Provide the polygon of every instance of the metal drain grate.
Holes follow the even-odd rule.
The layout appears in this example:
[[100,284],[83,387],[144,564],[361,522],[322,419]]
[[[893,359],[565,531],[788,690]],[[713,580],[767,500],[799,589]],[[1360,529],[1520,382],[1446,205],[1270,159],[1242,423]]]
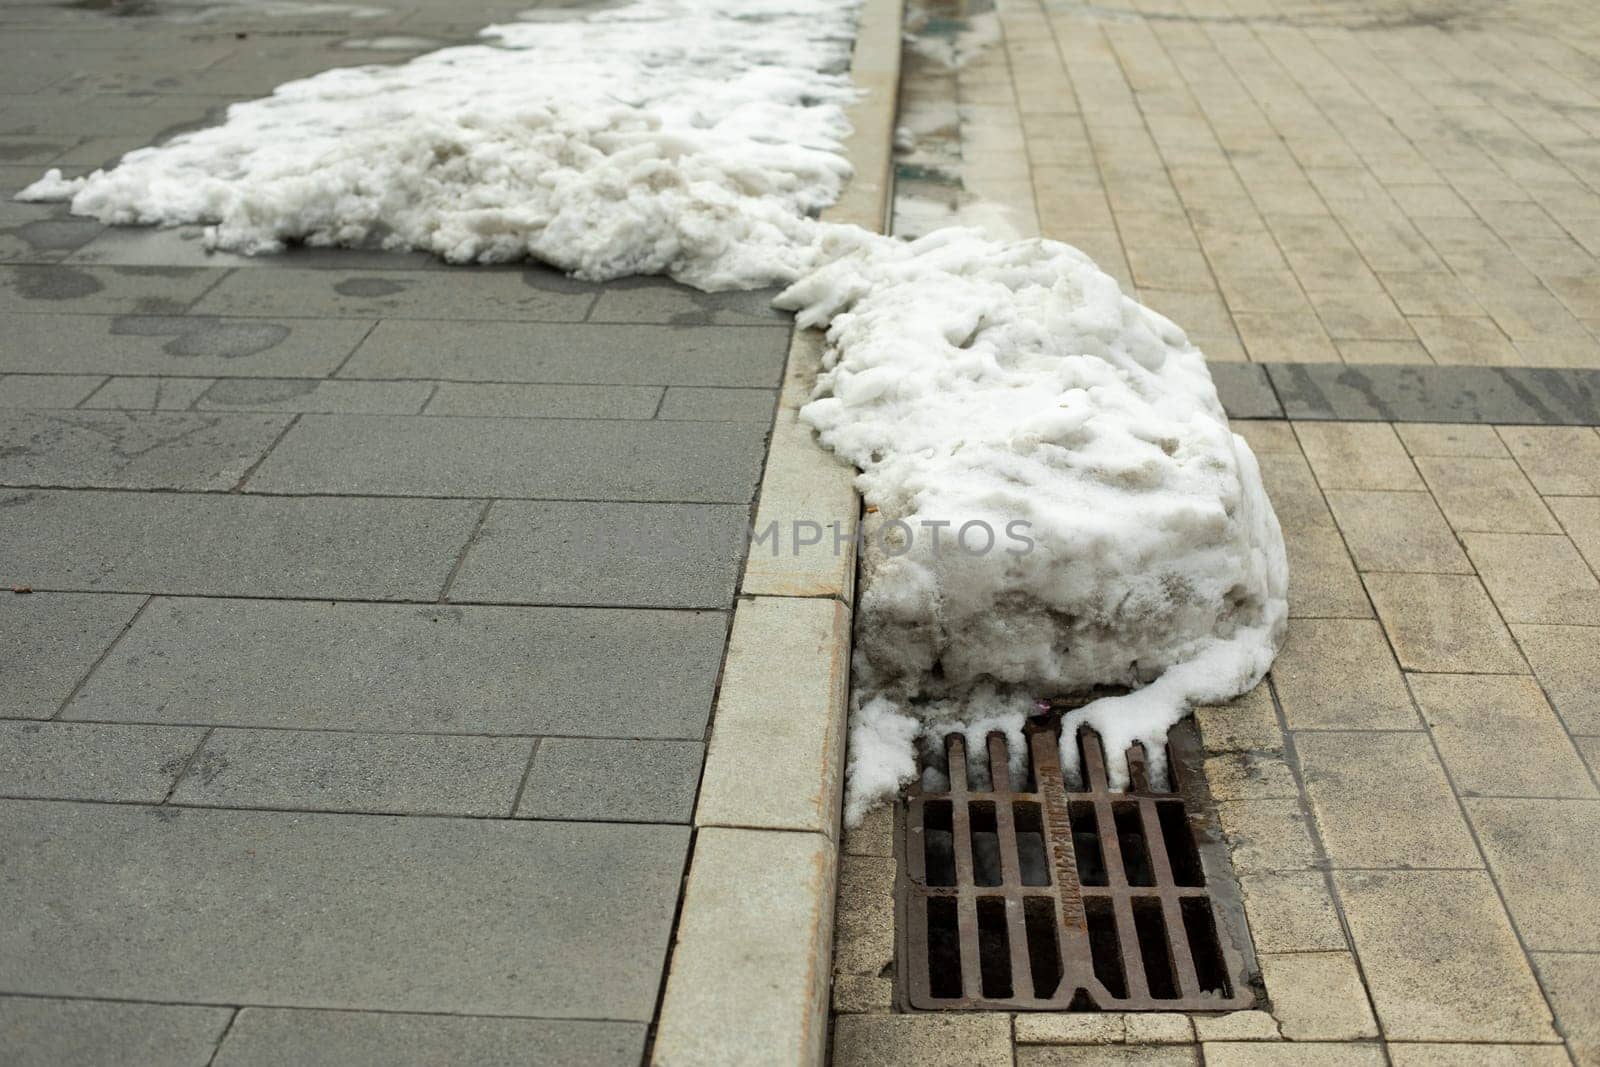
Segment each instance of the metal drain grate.
[[897,969],[901,1007],[920,1010],[1233,1010],[1254,1006],[1253,960],[1234,879],[1201,775],[1201,751],[1192,722],[1184,722],[1168,736],[1172,792],[1151,790],[1142,748],[1129,750],[1130,791],[1110,791],[1099,737],[1086,729],[1078,736],[1084,785],[1079,790],[1063,779],[1055,725],[1030,726],[1027,780],[1012,784],[1003,735],[989,736],[986,766],[970,761],[960,736],[947,738],[949,789],[939,793],[912,787],[897,810]]

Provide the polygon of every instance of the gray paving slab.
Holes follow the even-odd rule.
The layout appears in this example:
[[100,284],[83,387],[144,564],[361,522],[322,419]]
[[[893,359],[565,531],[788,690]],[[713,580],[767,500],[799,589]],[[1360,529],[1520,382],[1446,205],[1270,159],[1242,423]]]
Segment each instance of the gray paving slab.
[[500,501],[492,506],[448,593],[452,602],[503,602],[638,607],[731,608],[743,556],[749,516],[748,505],[621,504],[553,501],[522,502]]
[[740,386],[774,388],[780,384],[790,333],[788,327],[672,327],[590,324],[585,325],[415,322],[381,321],[339,373],[340,377],[393,378],[433,378],[453,380],[582,384]]
[[656,278],[628,278],[611,282],[602,290],[588,319],[598,323],[647,323],[681,325],[756,325],[791,322],[791,314],[773,307],[772,301],[779,291],[775,289],[707,293]]
[[105,231],[105,226],[95,220],[60,215],[55,206],[19,204],[13,201],[0,201],[0,263],[54,263],[64,261],[76,250],[88,244]]
[[290,416],[270,414],[196,414],[116,411],[0,410],[0,485],[223,490],[231,489],[266,452],[289,424]]
[[700,612],[157,598],[63,712],[63,719],[420,732],[700,739],[708,719],[728,620],[723,613]]
[[11,996],[0,996],[0,1062],[14,1067],[207,1067],[233,1012],[229,1008]]
[[219,280],[218,272],[186,268],[132,267],[80,267],[60,265],[0,265],[0,314],[34,313],[55,314],[181,315],[198,297]]
[[1208,366],[1220,400],[1229,418],[1283,418],[1283,410],[1268,378],[1264,366],[1259,364],[1215,363]]
[[231,1027],[212,1067],[404,1067],[438,1067],[445,1064],[469,1064],[473,1067],[522,1067],[533,1062],[575,1067],[637,1067],[644,1053],[645,1025],[637,1023],[577,1021],[245,1008]]
[[[0,591],[0,663],[4,663],[4,684],[0,686],[0,718],[48,718],[54,715],[91,667],[133,619],[145,597],[104,594],[42,593],[21,595]],[[7,530],[4,513],[0,513],[0,531]]]
[[0,376],[0,408],[72,408],[99,388],[106,379],[98,375],[10,374]]
[[88,410],[155,411],[186,411],[191,409],[213,382],[220,379],[145,376],[141,377],[115,377],[107,379],[103,386],[82,403],[81,408]]
[[1557,425],[1600,425],[1600,370],[1511,367],[1311,364],[1271,364],[1267,367],[1288,417],[1303,419]]
[[44,801],[0,801],[0,904],[9,918],[0,927],[0,988],[29,993],[205,1003],[507,1015],[646,1021],[652,1016],[689,835],[686,827],[157,808]]
[[220,729],[210,734],[171,795],[173,803],[212,807],[503,817],[509,816],[533,750],[532,739],[284,730]]
[[66,490],[0,490],[0,534],[8,548],[0,557],[0,587],[23,586],[70,591],[181,593],[204,596],[331,597],[374,599],[434,600],[478,520],[482,507],[466,501],[246,497],[235,495]]
[[560,418],[652,419],[661,405],[664,389],[656,386],[441,382],[425,410],[426,414]]
[[87,723],[0,721],[0,797],[161,803],[206,732],[199,728]]
[[430,382],[360,382],[305,378],[297,379],[236,379],[218,379],[196,398],[196,411],[270,411],[355,414],[418,414],[434,389]]
[[742,421],[769,424],[773,421],[776,396],[776,390],[735,388],[672,387],[667,390],[657,418],[672,420],[711,421]]
[[237,270],[195,305],[196,314],[381,318],[400,319],[575,322],[583,320],[595,298],[593,288],[571,281],[548,269],[427,271],[370,269],[347,272],[297,268],[266,270]]
[[229,377],[281,377],[324,376],[335,370],[374,325],[369,321],[235,319],[166,315],[17,315],[6,318],[7,342],[0,346],[0,372],[138,374]]
[[687,823],[691,819],[704,756],[704,745],[698,741],[550,738],[542,741],[516,814],[523,818],[669,823]]
[[309,415],[302,417],[247,482],[246,492],[324,493],[656,501],[747,502],[752,498],[765,452],[765,428],[748,424],[428,417],[409,418]]

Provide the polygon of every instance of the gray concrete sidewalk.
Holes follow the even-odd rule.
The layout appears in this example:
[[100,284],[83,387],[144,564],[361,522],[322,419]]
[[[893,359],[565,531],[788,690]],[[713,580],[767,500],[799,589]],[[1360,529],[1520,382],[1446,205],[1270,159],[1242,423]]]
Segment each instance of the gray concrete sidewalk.
[[96,4],[8,4],[0,10],[0,591],[0,1056],[4,1064],[125,1064],[638,1062],[655,1012],[686,860],[705,738],[791,326],[758,293],[711,297],[657,281],[590,287],[540,269],[454,269],[420,257],[317,251],[253,260],[203,255],[195,232],[117,231],[9,196],[48,166],[87,168],[297,75],[443,44],[530,4],[377,1],[380,13],[268,16],[157,0],[124,18]]

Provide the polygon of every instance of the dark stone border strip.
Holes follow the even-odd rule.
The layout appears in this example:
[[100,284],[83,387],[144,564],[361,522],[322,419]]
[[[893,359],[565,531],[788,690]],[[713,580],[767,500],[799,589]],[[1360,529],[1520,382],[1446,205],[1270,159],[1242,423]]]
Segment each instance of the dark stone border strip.
[[1226,411],[1234,419],[1271,419],[1600,426],[1600,369],[1411,365],[1279,364],[1216,364],[1210,368]]

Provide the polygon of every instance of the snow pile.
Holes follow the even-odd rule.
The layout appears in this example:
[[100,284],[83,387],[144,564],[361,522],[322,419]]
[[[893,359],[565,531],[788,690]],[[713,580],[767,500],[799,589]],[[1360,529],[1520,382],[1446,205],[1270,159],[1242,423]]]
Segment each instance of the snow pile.
[[453,262],[503,262],[533,257],[595,281],[633,274],[665,274],[704,289],[742,288],[791,281],[810,263],[814,212],[835,199],[851,169],[839,153],[849,127],[843,109],[855,96],[847,72],[856,3],[850,0],[642,0],[574,19],[501,25],[483,31],[494,42],[440,50],[401,65],[336,69],[279,87],[270,98],[230,106],[226,123],[125,155],[114,169],[66,181],[54,170],[19,199],[72,199],[73,212],[120,224],[212,223],[210,246],[244,252],[278,251],[289,241],[429,250]]
[[1142,738],[1158,759],[1161,735],[1194,702],[1223,700],[1253,685],[1269,666],[1286,618],[1284,545],[1249,448],[1229,431],[1202,357],[1176,326],[1127,297],[1079,251],[1053,241],[994,241],[973,230],[946,229],[909,243],[813,219],[850,173],[840,151],[852,90],[845,72],[855,0],[645,0],[572,20],[490,28],[497,43],[447,49],[395,67],[336,70],[280,87],[271,98],[231,107],[226,124],[127,155],[115,169],[66,182],[56,171],[23,194],[33,199],[72,197],[74,211],[118,223],[210,222],[215,246],[249,252],[278,250],[287,242],[428,249],[454,261],[543,260],[592,280],[656,272],[709,290],[792,282],[778,301],[829,332],[826,371],[802,415],[826,445],[856,465],[872,521],[859,599],[848,813],[852,820],[915,774],[915,743],[954,729],[1018,731],[1038,698],[1127,687],[1072,714],[1100,729],[1113,753]]
[[1174,324],[1128,297],[1080,251],[1051,241],[994,242],[971,230],[946,229],[910,243],[836,234],[829,262],[778,298],[808,325],[827,325],[830,344],[817,398],[801,412],[826,445],[861,469],[859,485],[882,522],[868,542],[857,621],[856,684],[862,699],[853,728],[852,816],[911,770],[904,738],[964,725],[977,739],[991,727],[1017,732],[1037,697],[1125,686],[1137,691],[1098,700],[1071,715],[1098,728],[1113,753],[1142,738],[1159,759],[1158,742],[1192,702],[1225,700],[1254,684],[1268,668],[1285,623],[1287,571],[1281,535],[1249,448],[1228,427],[1201,354]]

